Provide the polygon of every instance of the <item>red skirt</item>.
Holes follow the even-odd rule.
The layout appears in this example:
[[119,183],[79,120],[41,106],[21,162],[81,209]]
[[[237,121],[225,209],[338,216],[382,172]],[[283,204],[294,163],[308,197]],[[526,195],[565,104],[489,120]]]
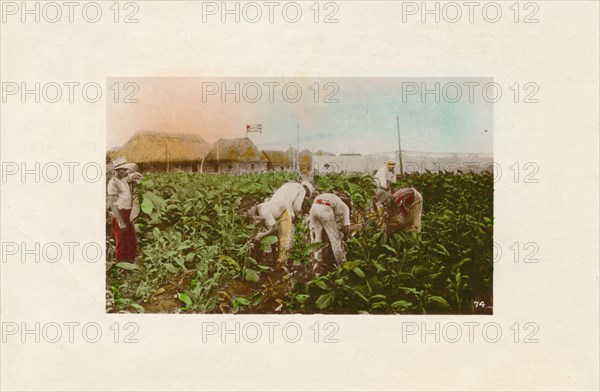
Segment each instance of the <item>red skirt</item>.
[[119,212],[126,225],[126,230],[121,231],[115,217],[112,218],[113,231],[116,245],[116,262],[135,262],[137,250],[137,240],[134,226],[130,219],[131,209],[120,209]]

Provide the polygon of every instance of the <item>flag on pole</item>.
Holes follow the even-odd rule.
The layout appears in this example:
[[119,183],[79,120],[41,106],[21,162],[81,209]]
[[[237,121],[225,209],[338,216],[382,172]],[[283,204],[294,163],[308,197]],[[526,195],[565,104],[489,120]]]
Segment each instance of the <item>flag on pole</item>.
[[246,132],[258,132],[262,133],[262,124],[251,124],[253,125],[246,124]]

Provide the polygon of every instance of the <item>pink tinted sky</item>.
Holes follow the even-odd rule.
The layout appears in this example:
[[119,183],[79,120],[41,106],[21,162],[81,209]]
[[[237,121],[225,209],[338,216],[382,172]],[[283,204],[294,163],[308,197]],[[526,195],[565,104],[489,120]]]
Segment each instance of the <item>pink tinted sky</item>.
[[[201,134],[210,144],[220,138],[245,137],[245,124],[263,124],[263,134],[253,133],[249,136],[261,149],[284,149],[297,143],[296,132],[299,127],[301,149],[324,150],[336,153],[347,152],[371,153],[397,150],[396,115],[400,116],[403,150],[459,152],[492,152],[493,105],[476,96],[474,102],[468,102],[465,88],[463,99],[456,103],[436,102],[434,96],[428,95],[423,103],[420,95],[401,95],[406,83],[427,83],[428,88],[439,82],[441,86],[475,80],[485,85],[491,78],[434,79],[378,78],[170,78],[112,78],[106,83],[114,88],[115,81],[120,85],[120,102],[134,87],[124,90],[125,83],[133,81],[140,89],[134,94],[139,103],[114,103],[112,94],[107,105],[107,149],[123,145],[138,130]],[[239,104],[234,94],[223,94],[224,88],[234,90],[237,82],[240,87]],[[251,102],[259,90],[262,96],[256,103]],[[291,103],[298,91],[302,94],[297,103]],[[215,94],[208,94],[213,87],[219,88]],[[283,88],[288,83],[287,100]],[[327,97],[339,102],[325,102]],[[297,83],[299,89],[289,83]]]

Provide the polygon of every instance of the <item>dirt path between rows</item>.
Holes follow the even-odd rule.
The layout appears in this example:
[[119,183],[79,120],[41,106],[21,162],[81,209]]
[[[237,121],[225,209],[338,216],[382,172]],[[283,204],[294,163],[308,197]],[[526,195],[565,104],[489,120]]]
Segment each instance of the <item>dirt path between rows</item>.
[[[263,271],[258,282],[251,282],[238,277],[227,282],[219,291],[219,306],[213,313],[267,314],[280,313],[286,313],[285,300],[288,289],[288,279],[292,276],[282,269]],[[169,282],[164,284],[152,295],[141,303],[146,313],[179,313],[183,304],[179,299],[178,294],[187,291],[190,283],[195,274],[196,270],[191,270],[175,275]],[[236,297],[249,298],[257,293],[263,293],[255,305],[240,306],[234,310],[233,301]]]
[[163,285],[151,296],[141,303],[146,313],[179,313],[179,310],[182,304],[178,297],[178,293],[182,293],[186,291],[189,286],[189,284],[195,274],[196,270],[190,270],[176,275],[168,282]]

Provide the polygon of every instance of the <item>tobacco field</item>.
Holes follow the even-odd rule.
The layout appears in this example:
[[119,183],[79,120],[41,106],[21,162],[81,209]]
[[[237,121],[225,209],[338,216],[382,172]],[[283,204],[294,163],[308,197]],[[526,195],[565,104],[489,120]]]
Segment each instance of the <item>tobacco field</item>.
[[[138,258],[136,264],[114,263],[114,241],[111,237],[111,226],[107,225],[107,258],[106,279],[108,312],[185,313],[275,313],[390,314],[451,314],[492,313],[493,243],[493,177],[491,173],[476,174],[430,173],[406,175],[394,188],[410,183],[423,194],[422,232],[398,232],[387,236],[371,213],[374,188],[370,176],[315,176],[316,191],[347,191],[352,197],[352,236],[345,242],[347,263],[317,278],[312,273],[312,254],[321,244],[311,245],[308,240],[306,221],[302,215],[295,221],[294,244],[289,259],[287,273],[275,268],[277,238],[269,235],[252,247],[250,240],[259,228],[247,222],[235,207],[235,200],[245,193],[263,201],[284,183],[295,178],[294,173],[269,173],[245,175],[182,173],[150,173],[145,176],[137,188],[141,211],[136,223],[138,231]],[[474,303],[485,303],[486,307],[474,308]]]

